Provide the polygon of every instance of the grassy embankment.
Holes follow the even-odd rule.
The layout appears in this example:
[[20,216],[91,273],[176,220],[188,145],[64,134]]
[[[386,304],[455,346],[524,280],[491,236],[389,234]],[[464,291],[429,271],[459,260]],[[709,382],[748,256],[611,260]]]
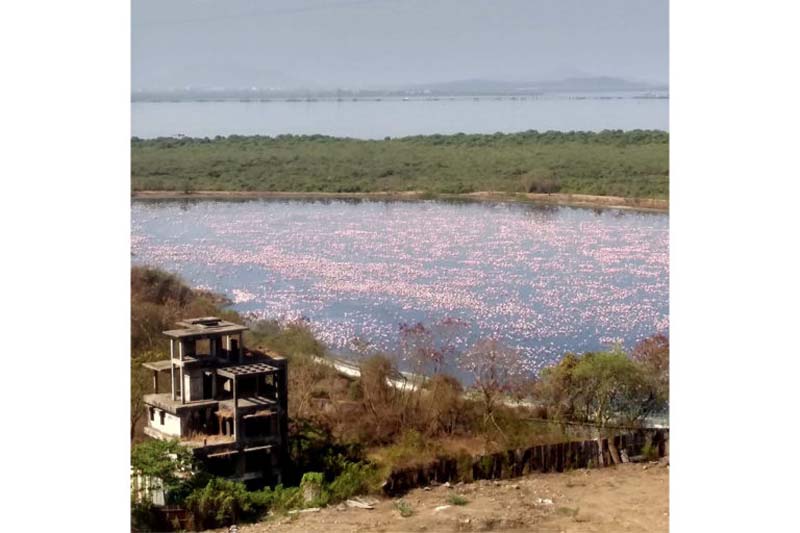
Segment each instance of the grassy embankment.
[[326,193],[405,193],[411,191],[429,195],[462,194],[492,192],[521,196],[530,193],[572,195],[592,195],[667,200],[669,179],[668,132],[653,130],[581,132],[525,132],[513,134],[466,134],[419,136],[380,140],[361,140],[320,136],[229,137],[210,139],[182,138],[132,139],[132,186],[134,191],[169,191],[190,193],[200,191]]

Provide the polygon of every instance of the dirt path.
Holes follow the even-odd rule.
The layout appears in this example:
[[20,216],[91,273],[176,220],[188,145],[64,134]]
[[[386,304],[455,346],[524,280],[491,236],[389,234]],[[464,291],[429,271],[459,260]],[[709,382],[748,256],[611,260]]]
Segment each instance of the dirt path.
[[[280,533],[397,532],[467,532],[471,531],[601,533],[669,531],[669,467],[664,464],[629,464],[603,469],[579,470],[561,474],[538,474],[501,482],[485,481],[448,487],[443,486],[414,490],[402,498],[413,514],[403,518],[396,507],[400,499],[384,499],[377,502],[373,510],[348,508],[343,505],[284,517],[276,517],[258,524],[239,526],[240,533]],[[452,505],[454,494],[464,498],[467,504]]]

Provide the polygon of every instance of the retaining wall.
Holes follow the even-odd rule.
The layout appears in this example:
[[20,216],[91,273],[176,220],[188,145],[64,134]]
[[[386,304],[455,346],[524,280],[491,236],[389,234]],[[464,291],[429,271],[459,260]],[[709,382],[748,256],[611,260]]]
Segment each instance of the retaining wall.
[[669,429],[642,429],[619,434],[605,438],[534,446],[526,449],[515,449],[479,456],[441,457],[427,465],[393,470],[384,486],[384,492],[390,496],[402,494],[414,488],[429,485],[433,482],[442,483],[467,482],[483,479],[506,479],[536,472],[561,472],[572,469],[605,467],[621,462],[621,456],[623,449],[629,457],[638,456],[648,442],[657,452],[660,458],[668,454]]

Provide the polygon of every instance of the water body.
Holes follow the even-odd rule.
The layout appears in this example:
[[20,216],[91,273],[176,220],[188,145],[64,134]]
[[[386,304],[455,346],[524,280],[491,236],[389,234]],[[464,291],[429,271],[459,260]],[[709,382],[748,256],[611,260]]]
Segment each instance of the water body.
[[194,137],[209,137],[233,135],[323,134],[333,136],[372,139],[428,134],[518,132],[527,130],[598,131],[605,129],[653,129],[668,130],[668,99],[640,98],[630,94],[598,95],[594,94],[520,98],[470,97],[428,99],[334,100],[308,101],[194,102],[133,102],[132,107],[132,135],[142,138],[182,135]]
[[535,372],[569,352],[597,351],[617,342],[629,347],[642,338],[669,329],[668,283],[668,214],[500,203],[421,201],[269,200],[224,201],[202,200],[134,200],[132,207],[132,259],[135,264],[155,265],[181,274],[191,285],[229,295],[236,310],[256,317],[289,320],[305,317],[329,347],[346,352],[357,338],[381,350],[397,349],[399,324],[457,318],[469,324],[465,346],[480,337],[495,336],[524,352],[529,370]]

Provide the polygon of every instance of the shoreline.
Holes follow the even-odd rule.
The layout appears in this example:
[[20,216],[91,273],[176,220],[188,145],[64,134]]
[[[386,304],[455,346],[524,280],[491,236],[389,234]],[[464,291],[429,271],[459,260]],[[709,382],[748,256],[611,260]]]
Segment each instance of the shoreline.
[[439,194],[417,191],[349,193],[315,192],[230,191],[198,191],[188,192],[153,190],[132,191],[131,199],[151,199],[156,200],[179,199],[205,199],[210,200],[270,198],[281,199],[354,199],[377,200],[450,200],[493,201],[516,203],[529,203],[591,208],[623,209],[648,212],[669,213],[669,199],[635,198],[557,193],[550,194],[542,193],[510,193],[487,191],[457,194]]

